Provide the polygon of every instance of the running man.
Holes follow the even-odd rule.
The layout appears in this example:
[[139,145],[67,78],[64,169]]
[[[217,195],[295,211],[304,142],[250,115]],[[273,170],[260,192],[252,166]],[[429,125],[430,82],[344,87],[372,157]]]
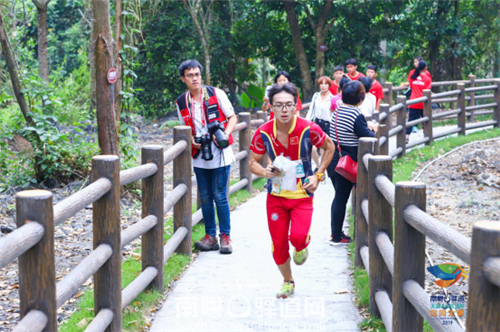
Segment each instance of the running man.
[[[273,257],[284,279],[281,289],[277,294],[277,298],[287,298],[293,295],[295,286],[291,270],[289,247],[289,239],[294,248],[293,261],[298,265],[302,265],[308,257],[307,247],[310,241],[309,233],[313,210],[313,194],[320,182],[325,180],[325,171],[333,156],[335,148],[331,140],[321,129],[318,125],[294,115],[299,90],[290,82],[283,85],[276,84],[269,92],[269,98],[271,109],[275,117],[258,128],[252,139],[251,145],[250,166],[252,173],[268,179],[267,214],[270,233],[272,241]],[[259,163],[266,152],[272,161],[281,154],[298,164],[297,170],[297,186],[295,191],[281,190],[280,194],[272,192],[271,180],[279,171],[271,164],[265,168]],[[325,150],[317,172],[313,174],[311,163],[312,145]]]

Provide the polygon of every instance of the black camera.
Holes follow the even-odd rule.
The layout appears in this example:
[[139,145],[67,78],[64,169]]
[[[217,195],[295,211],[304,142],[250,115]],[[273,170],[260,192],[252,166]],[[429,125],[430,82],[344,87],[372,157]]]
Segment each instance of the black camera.
[[208,124],[208,130],[210,134],[215,136],[215,141],[216,141],[219,148],[223,149],[229,146],[229,141],[224,131],[224,127],[220,122],[216,120]]
[[200,150],[202,155],[201,158],[204,160],[208,161],[213,159],[213,155],[211,149],[211,144],[212,140],[210,135],[208,134],[203,134],[205,135],[201,135],[195,136],[195,143],[202,145]]

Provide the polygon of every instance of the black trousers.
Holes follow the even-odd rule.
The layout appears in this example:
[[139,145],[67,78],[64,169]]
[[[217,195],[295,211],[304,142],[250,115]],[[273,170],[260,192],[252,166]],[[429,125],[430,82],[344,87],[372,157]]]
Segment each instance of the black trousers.
[[[409,117],[408,121],[412,121],[423,117],[423,109],[421,109],[409,108]],[[406,130],[406,134],[408,135],[411,133],[412,129],[411,125],[410,127],[407,126]]]
[[333,240],[336,241],[340,241],[345,217],[346,213],[346,206],[352,189],[354,184],[348,180],[338,173],[334,171],[334,169],[337,163],[335,161],[335,166],[328,168],[328,174],[333,184],[335,191],[335,196],[331,208],[331,225]]

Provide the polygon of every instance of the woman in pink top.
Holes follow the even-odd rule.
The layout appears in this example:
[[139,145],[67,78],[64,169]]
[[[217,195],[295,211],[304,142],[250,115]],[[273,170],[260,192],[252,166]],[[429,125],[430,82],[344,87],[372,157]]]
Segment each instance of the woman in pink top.
[[342,102],[342,94],[341,92],[343,85],[350,81],[352,81],[344,74],[342,78],[340,79],[338,87],[338,94],[331,98],[331,105],[330,109],[333,113]]

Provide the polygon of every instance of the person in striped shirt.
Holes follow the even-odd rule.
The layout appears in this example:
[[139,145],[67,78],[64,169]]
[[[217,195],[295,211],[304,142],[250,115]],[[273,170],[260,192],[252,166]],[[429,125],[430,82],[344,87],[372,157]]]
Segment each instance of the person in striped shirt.
[[340,157],[339,151],[343,155],[349,155],[355,162],[357,159],[358,141],[360,137],[373,137],[378,130],[378,124],[372,123],[367,123],[363,115],[357,107],[363,102],[365,95],[365,87],[360,81],[352,81],[343,85],[342,90],[342,103],[332,115],[329,136],[337,147],[333,158],[327,170],[335,190],[335,196],[331,208],[331,222],[332,234],[330,240],[330,244],[334,245],[339,244],[346,244],[352,242],[352,239],[343,232],[343,224],[345,216],[347,202],[354,184],[335,171],[337,165]]

